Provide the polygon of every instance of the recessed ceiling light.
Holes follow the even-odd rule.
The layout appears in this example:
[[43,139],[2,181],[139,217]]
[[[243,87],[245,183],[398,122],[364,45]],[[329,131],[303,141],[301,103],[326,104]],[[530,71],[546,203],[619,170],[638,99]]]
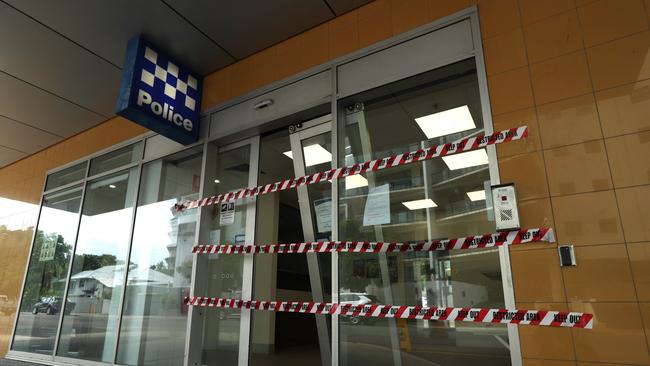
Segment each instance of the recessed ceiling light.
[[360,175],[356,174],[358,175],[347,176],[345,179],[345,188],[346,190],[368,186],[368,180],[364,177]]
[[221,182],[220,181],[219,179],[215,179],[214,182],[215,183],[217,184]]
[[412,201],[402,202],[402,204],[406,206],[409,210],[415,210],[420,209],[437,207],[437,205],[433,200],[429,199],[422,199],[420,200],[416,200]]
[[109,188],[113,189],[116,188],[116,185],[112,184],[109,184]]
[[[305,163],[306,167],[308,167],[332,161],[332,157],[331,153],[324,148],[318,144],[314,144],[303,148]],[[286,151],[282,153],[293,160],[292,151]]]
[[467,195],[471,201],[479,201],[484,200],[486,199],[486,195],[484,190],[477,190],[479,191],[466,192]]
[[476,126],[467,105],[432,114],[416,118],[415,121],[422,130],[428,139],[447,135],[476,128]]
[[454,170],[466,168],[475,166],[484,165],[488,164],[488,157],[485,149],[481,149],[458,154],[447,156],[441,157],[450,170]]

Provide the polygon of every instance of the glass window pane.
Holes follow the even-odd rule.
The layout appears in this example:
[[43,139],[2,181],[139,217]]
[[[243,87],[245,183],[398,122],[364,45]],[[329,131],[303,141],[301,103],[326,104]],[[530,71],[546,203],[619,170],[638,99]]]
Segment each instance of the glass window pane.
[[184,145],[170,139],[162,135],[155,135],[146,139],[146,145],[144,154],[145,160],[149,160],[155,158],[161,157],[183,149]]
[[199,210],[187,210],[177,215],[171,208],[178,202],[198,198],[202,158],[202,150],[196,147],[149,163],[143,166],[133,239],[118,349],[117,363],[128,365],[183,365],[186,328],[188,309],[182,299],[189,294],[192,265],[192,253]]
[[85,177],[87,162],[83,162],[76,165],[69,167],[57,172],[48,175],[45,190],[46,191],[72,183],[81,180]]
[[[339,240],[416,241],[493,232],[496,226],[488,217],[483,191],[490,179],[486,150],[441,158],[359,175],[339,181]],[[440,144],[482,132],[484,128],[475,62],[471,59],[347,98],[339,103],[342,126],[339,140],[340,164],[348,165]],[[474,250],[467,252],[408,253],[386,255],[342,253],[339,258],[339,292],[354,304],[373,303],[404,305],[466,307],[504,307],[504,302],[500,263],[497,250]],[[417,320],[368,319],[340,317],[341,365],[352,365],[377,359],[394,364],[413,365],[424,359],[441,366],[465,364],[510,365],[506,326]]]
[[[203,323],[204,331],[202,361],[203,365],[238,365],[238,352],[241,309],[205,309]],[[230,150],[219,152],[215,158],[214,154],[208,154],[206,188],[207,194],[221,194],[247,187],[250,173],[250,144]],[[199,260],[207,260],[207,274],[202,277],[207,278],[206,296],[241,299],[244,255],[223,255],[215,254],[207,256],[200,256]],[[246,241],[246,213],[250,200],[238,200],[234,202],[234,220],[222,219],[219,205],[207,208],[207,220],[203,221],[209,231],[209,244],[243,244],[251,241]],[[216,151],[217,147],[213,144],[212,148]]]
[[90,161],[89,177],[99,173],[112,170],[139,160],[142,158],[144,142],[138,142],[131,145],[110,152],[95,158]]
[[74,307],[64,315],[58,351],[59,356],[70,357],[96,361],[112,362],[117,322],[119,301],[125,274],[124,273],[138,177],[138,168],[133,168],[87,183],[78,238],[73,260],[67,303],[75,303]]
[[[13,350],[47,354],[52,354],[61,311],[63,298],[71,254],[77,231],[79,207],[81,202],[82,186],[48,195],[44,197],[27,276],[22,297],[21,307],[14,337]],[[71,304],[64,310],[68,312],[75,306]]]

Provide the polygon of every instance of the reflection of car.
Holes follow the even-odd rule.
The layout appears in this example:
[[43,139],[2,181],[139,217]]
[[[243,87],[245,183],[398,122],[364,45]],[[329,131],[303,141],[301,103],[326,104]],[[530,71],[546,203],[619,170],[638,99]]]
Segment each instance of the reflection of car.
[[[378,304],[379,300],[375,296],[364,293],[340,293],[339,298],[339,303],[342,305],[353,305],[351,306],[374,304]],[[352,316],[342,316],[341,319],[343,321],[347,321],[350,323],[355,325],[364,322],[368,323],[373,321],[375,318],[371,318]]]
[[[61,297],[44,297],[38,303],[34,304],[32,311],[33,314],[36,314],[40,312],[43,312],[49,315],[53,315],[59,312],[61,307]],[[70,314],[76,304],[67,299],[66,305],[64,310],[66,315]]]

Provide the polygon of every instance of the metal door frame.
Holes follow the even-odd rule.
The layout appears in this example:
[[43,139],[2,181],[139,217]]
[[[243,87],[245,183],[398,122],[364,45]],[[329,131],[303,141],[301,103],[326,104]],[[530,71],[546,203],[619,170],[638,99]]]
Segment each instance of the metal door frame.
[[[329,114],[303,123],[301,128],[289,135],[293,158],[294,174],[298,177],[306,175],[306,168],[304,160],[304,152],[302,146],[302,141],[309,138],[323,134],[331,133],[332,127],[332,116]],[[313,221],[311,213],[311,204],[309,197],[308,186],[302,185],[297,188],[299,206],[304,239],[307,242],[315,240]],[[324,293],[319,261],[317,253],[306,253],[311,287],[312,301],[317,302],[324,302]],[[316,319],[321,361],[323,365],[332,365],[332,360],[331,349],[329,332],[327,322],[327,315],[315,315]],[[332,145],[330,150],[334,150],[336,147]],[[330,135],[330,145],[332,140]],[[334,226],[331,231],[335,231]],[[332,185],[337,184],[333,182]]]

